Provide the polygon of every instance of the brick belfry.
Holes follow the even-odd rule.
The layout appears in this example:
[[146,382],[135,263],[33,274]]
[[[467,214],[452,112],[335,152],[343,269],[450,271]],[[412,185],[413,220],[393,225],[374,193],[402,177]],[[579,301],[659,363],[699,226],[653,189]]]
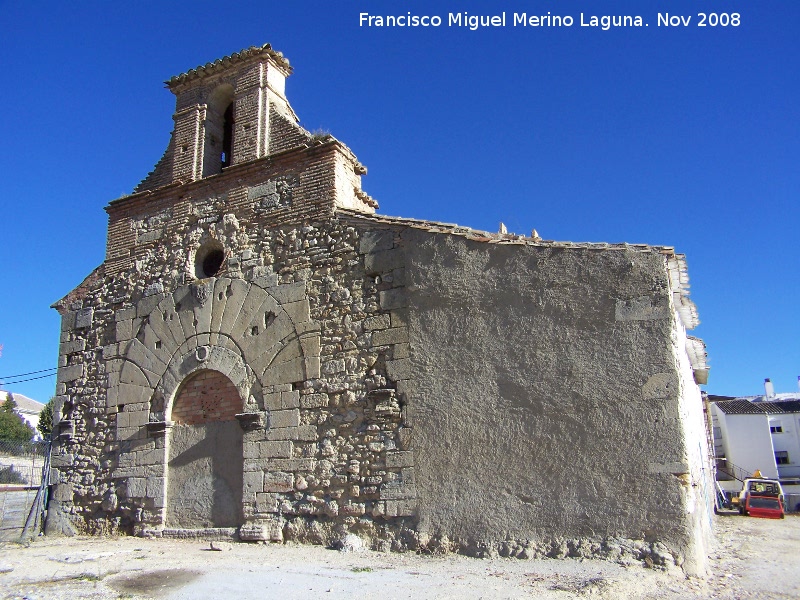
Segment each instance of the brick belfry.
[[685,334],[698,320],[688,295],[685,259],[667,246],[559,242],[376,214],[377,203],[360,188],[365,169],[346,145],[329,135],[315,136],[302,128],[284,93],[289,62],[268,45],[242,51],[170,79],[166,84],[176,97],[175,125],[168,147],[153,171],[129,195],[110,202],[106,258],[79,286],[54,305],[62,316],[49,531],[121,532],[149,536],[227,536],[244,540],[293,540],[331,544],[350,531],[379,549],[444,549],[479,555],[609,556],[627,552],[663,562],[671,556],[689,572],[704,571],[711,494],[700,388],[707,372],[703,342]]

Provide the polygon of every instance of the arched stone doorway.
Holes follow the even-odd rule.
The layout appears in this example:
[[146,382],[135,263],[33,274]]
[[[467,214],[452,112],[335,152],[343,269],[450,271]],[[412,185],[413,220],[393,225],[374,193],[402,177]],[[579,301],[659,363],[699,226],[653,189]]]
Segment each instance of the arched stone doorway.
[[166,524],[167,528],[182,528],[237,527],[243,523],[242,510],[243,457],[242,446],[242,430],[234,415],[243,411],[243,401],[236,386],[222,373],[212,370],[202,370],[192,374],[180,386],[173,402],[170,419],[175,425],[170,428],[167,461],[167,493]]

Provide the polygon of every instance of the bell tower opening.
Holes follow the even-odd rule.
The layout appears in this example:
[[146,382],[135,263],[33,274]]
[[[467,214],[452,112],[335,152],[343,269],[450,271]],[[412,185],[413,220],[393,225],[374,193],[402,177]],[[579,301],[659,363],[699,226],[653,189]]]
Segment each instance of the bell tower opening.
[[204,177],[220,173],[222,169],[232,164],[233,142],[235,113],[234,92],[233,86],[229,84],[221,84],[212,90],[209,94],[206,107],[203,170]]
[[230,103],[224,112],[223,121],[223,135],[221,161],[221,170],[229,166],[230,166],[232,157],[232,148],[234,124],[233,113],[233,103]]

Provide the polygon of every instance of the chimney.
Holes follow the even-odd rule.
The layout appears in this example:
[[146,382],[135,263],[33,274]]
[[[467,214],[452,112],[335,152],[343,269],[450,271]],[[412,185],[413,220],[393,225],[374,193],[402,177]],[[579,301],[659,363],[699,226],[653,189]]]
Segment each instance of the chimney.
[[770,379],[766,378],[764,381],[765,393],[765,400],[771,400],[775,398],[775,394],[774,387]]

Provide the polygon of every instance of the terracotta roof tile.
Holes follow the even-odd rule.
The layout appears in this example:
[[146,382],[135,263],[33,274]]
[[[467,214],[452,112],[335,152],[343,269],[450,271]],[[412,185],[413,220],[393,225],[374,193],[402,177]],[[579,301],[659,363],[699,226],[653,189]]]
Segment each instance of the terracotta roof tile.
[[282,53],[272,49],[271,45],[268,43],[261,46],[254,46],[197,67],[179,75],[174,76],[164,83],[171,88],[191,80],[207,76],[212,74],[217,70],[234,62],[240,62],[257,56],[266,55],[274,59],[277,64],[285,70],[287,74],[292,73],[292,68],[289,63]]

